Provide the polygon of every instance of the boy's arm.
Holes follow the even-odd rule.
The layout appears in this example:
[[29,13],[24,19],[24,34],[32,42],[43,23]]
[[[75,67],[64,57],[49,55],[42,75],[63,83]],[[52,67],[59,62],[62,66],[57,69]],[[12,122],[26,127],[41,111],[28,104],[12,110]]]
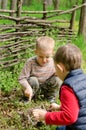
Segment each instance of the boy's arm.
[[58,112],[47,112],[45,118],[46,124],[61,125],[68,125],[72,124],[77,120],[80,107],[79,109],[79,107],[78,100],[74,93],[72,89],[66,86],[65,86],[61,88],[61,94],[60,98],[61,100],[61,104],[60,111]]
[[31,65],[31,61],[28,59],[25,64],[18,79],[19,82],[22,86],[24,91],[25,97],[26,95],[29,99],[30,101],[31,99],[33,94],[32,89],[30,85],[27,80],[28,78],[29,76],[30,78]]
[[61,104],[60,111],[46,112],[45,110],[41,109],[34,109],[33,112],[34,117],[38,120],[45,120],[46,124],[49,125],[49,124],[52,125],[68,125],[72,124],[77,120],[79,111],[79,107],[78,100],[75,95],[72,89],[65,86],[66,87],[62,87],[61,100]]
[[27,80],[25,79],[21,79],[20,81],[19,79],[19,83],[24,87],[24,92],[25,96],[29,98],[30,101],[33,95],[33,92],[31,87]]
[[50,110],[54,110],[55,112],[55,110],[59,111],[61,106],[59,104],[55,103],[51,103],[49,109]]

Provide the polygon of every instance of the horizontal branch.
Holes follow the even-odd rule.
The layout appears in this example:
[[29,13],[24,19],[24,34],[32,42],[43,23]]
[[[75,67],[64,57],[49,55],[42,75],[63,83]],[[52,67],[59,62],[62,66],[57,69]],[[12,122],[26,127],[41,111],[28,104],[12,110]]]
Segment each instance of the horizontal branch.
[[[5,59],[9,57],[10,58],[18,57],[18,54],[20,56],[21,55],[28,54],[30,52],[20,51],[18,53],[14,53],[10,55],[8,54],[3,54],[0,58],[1,61],[2,60],[1,62],[0,60],[1,63],[2,64],[7,61],[3,61]],[[33,50],[32,50],[30,51],[35,51]],[[10,60],[10,59],[9,58],[9,60]]]
[[[71,9],[64,11],[53,10],[51,11],[28,11],[28,13],[32,13],[30,12],[34,13],[32,14],[39,13],[39,14],[42,13],[55,12],[55,13],[58,12],[58,14],[54,14],[58,16],[60,15],[69,13],[74,11],[75,10],[76,10],[84,6],[86,6],[86,3],[85,3],[83,4],[82,4],[79,6],[74,7]],[[22,21],[29,18],[29,17],[16,18],[14,17],[4,15],[0,15],[0,18],[3,18],[15,21],[17,22],[18,21]],[[5,9],[5,11],[6,11],[6,10]],[[49,17],[49,16],[48,15],[48,17]]]
[[[58,12],[60,16],[61,12],[63,14],[64,13],[68,13],[78,9],[84,6],[86,6],[86,3],[82,4],[81,5],[76,7],[69,10],[66,11],[68,12],[60,10],[56,10],[42,11],[21,11],[22,14],[37,14],[50,13],[54,13]],[[2,12],[9,13],[16,13],[16,10],[4,10],[0,9],[0,12],[4,13]],[[71,11],[70,12],[70,10],[71,10]]]
[[80,6],[76,6],[71,9],[61,12],[58,13],[58,15],[66,14],[74,11],[79,9],[80,8],[84,6],[86,6],[86,3],[82,4]]
[[0,69],[10,67],[15,65],[23,61],[25,61],[25,58],[21,58],[23,59],[14,59],[9,62],[6,62],[3,64],[0,63]]
[[69,20],[53,20],[49,21],[45,20],[29,20],[29,22],[40,23],[41,22],[42,23],[46,23],[51,24],[56,22],[61,23],[69,23]]
[[64,23],[69,21],[63,20],[53,20],[49,21],[49,20],[35,19],[30,19],[29,17],[15,18],[10,16],[0,15],[1,18],[5,18],[10,20],[19,21],[24,21],[22,20],[27,21],[31,23],[33,22],[36,23],[40,22],[39,23],[41,22],[42,23],[49,23],[50,24],[51,23],[60,22]]
[[14,10],[8,10],[0,9],[0,13],[16,13],[16,11]]
[[62,10],[51,10],[47,11],[21,11],[22,14],[27,14],[25,13],[30,14],[40,14],[49,13],[62,12]]

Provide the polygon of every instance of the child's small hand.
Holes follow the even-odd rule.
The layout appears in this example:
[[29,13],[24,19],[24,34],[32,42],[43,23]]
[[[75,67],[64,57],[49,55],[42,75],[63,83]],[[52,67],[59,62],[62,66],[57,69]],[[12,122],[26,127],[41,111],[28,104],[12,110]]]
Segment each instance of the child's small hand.
[[57,103],[54,103],[50,104],[50,105],[49,109],[52,110],[59,110],[60,109],[60,105],[56,104]]
[[41,121],[45,119],[45,113],[46,115],[47,111],[43,109],[34,109],[32,113],[33,113],[34,118],[38,120],[39,121]]
[[32,88],[26,88],[24,92],[25,96],[29,98],[29,101],[31,101],[33,94]]

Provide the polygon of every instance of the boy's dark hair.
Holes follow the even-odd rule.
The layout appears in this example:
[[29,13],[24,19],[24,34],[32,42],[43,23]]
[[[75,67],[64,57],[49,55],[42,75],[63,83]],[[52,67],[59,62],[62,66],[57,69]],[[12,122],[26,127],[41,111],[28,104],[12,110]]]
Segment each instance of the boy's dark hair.
[[68,43],[68,44],[62,46],[57,49],[57,51],[54,56],[54,60],[56,63],[60,63],[60,62],[64,64],[65,67],[68,71],[80,68],[81,66],[82,59],[82,55],[80,50],[76,45]]

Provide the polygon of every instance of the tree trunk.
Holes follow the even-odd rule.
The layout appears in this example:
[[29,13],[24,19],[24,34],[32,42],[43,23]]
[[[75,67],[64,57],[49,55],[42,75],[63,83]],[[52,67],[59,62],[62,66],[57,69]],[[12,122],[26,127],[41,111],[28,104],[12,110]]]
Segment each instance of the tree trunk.
[[1,1],[3,0],[0,0],[0,9],[1,7]]
[[[81,10],[80,19],[79,26],[79,30],[78,34],[82,34],[84,36],[85,42],[86,40],[86,5],[82,7]],[[86,3],[86,0],[83,0],[82,2],[83,4]]]
[[23,0],[23,5],[25,5],[29,6],[31,4],[32,0]]
[[57,10],[59,6],[59,0],[53,0],[54,9]]
[[46,0],[48,6],[49,4],[49,6],[52,5],[52,0]]
[[6,9],[7,8],[7,4],[8,0],[2,0],[1,3],[1,7],[2,9]]
[[[17,0],[10,0],[10,8],[11,10],[15,10],[17,5]],[[14,16],[14,13],[10,13],[10,16]]]

